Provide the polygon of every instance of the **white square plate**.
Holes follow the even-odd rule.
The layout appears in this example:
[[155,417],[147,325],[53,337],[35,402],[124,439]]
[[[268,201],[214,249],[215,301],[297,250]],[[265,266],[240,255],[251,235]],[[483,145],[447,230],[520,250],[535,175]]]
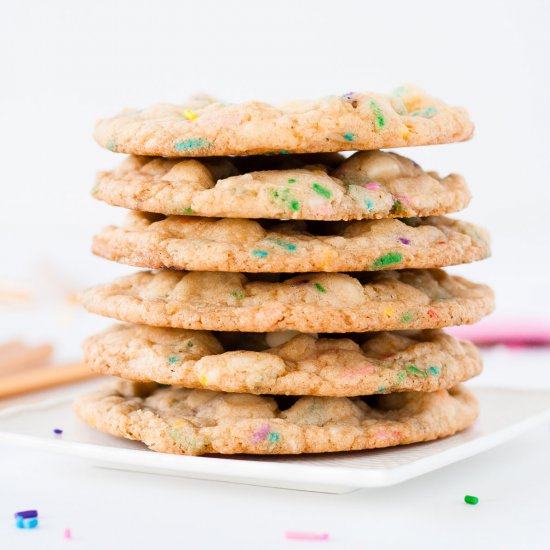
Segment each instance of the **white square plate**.
[[[267,457],[242,456],[234,457],[198,457],[169,455],[150,451],[140,443],[117,438],[95,431],[76,418],[72,410],[72,395],[57,399],[13,407],[0,411],[0,440],[88,459],[98,466],[168,475],[296,489],[340,493],[360,488],[379,487],[393,485],[461,460],[498,445],[550,418],[550,390],[516,390],[478,387],[474,389],[481,406],[480,418],[471,428],[454,436],[438,441],[371,451],[314,455]],[[63,429],[63,435],[58,438],[51,433],[54,428]],[[73,394],[81,393],[81,388]]]

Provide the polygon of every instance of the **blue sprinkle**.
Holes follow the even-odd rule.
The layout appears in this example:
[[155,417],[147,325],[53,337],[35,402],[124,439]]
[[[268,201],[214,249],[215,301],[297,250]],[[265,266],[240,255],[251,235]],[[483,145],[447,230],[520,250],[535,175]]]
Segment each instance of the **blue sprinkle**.
[[351,133],[347,133],[342,136],[347,140],[350,141],[350,142],[354,140],[355,136],[355,135]]
[[176,142],[174,146],[175,150],[179,152],[184,151],[188,151],[193,149],[208,148],[213,144],[203,138],[192,138],[182,141]]
[[261,250],[252,250],[252,255],[259,258],[264,258],[268,256],[268,252]]
[[419,116],[427,118],[430,118],[437,114],[437,109],[434,107],[427,107],[427,108],[420,110],[415,111],[411,113],[410,112],[411,116]]
[[54,430],[53,428],[53,433],[57,435],[61,435],[63,432],[63,430],[56,428]]
[[21,516],[17,516],[16,519],[16,527],[20,529],[32,529],[38,526],[38,519],[37,517],[31,518],[25,518]]

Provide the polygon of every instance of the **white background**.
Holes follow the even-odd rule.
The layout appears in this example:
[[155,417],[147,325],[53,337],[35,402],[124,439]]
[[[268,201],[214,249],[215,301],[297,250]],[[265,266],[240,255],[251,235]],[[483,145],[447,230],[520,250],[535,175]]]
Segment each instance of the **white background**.
[[[103,225],[120,220],[124,212],[93,200],[89,194],[95,171],[115,166],[122,158],[97,147],[91,137],[95,118],[116,114],[124,106],[142,107],[158,101],[183,102],[191,94],[201,90],[230,102],[252,99],[271,101],[322,96],[356,90],[388,91],[403,82],[413,82],[450,103],[467,107],[477,127],[475,139],[469,143],[402,150],[425,168],[465,174],[475,197],[462,217],[490,228],[494,240],[493,259],[453,270],[473,279],[490,283],[497,291],[498,317],[547,319],[549,315],[547,222],[550,215],[550,104],[548,58],[550,51],[550,3],[542,1],[457,2],[394,0],[390,2],[282,1],[272,2],[154,1],[41,2],[37,0],[5,3],[0,20],[0,149],[2,153],[0,213],[1,282],[24,283],[35,291],[36,301],[22,308],[0,308],[2,340],[18,335],[30,341],[55,340],[58,358],[76,358],[80,339],[103,321],[81,313],[61,300],[69,292],[132,270],[90,256],[90,236]],[[208,515],[208,505],[223,493],[221,506],[232,507],[234,495],[241,495],[237,507],[246,515],[254,512],[254,499],[275,499],[270,513],[284,515],[293,502],[303,515],[321,518],[295,526],[322,528],[339,509],[336,497],[310,499],[253,489],[217,489],[217,484],[175,482],[142,476],[128,479],[108,497],[123,507],[127,499],[116,491],[135,493],[138,479],[145,496],[161,505],[164,495],[174,508],[176,497],[203,486],[206,497],[199,505]],[[441,488],[435,501],[422,492],[422,482],[409,484],[407,489],[375,492],[388,530],[393,506],[398,500],[402,505],[393,524],[396,530],[432,529],[444,546],[444,534],[429,521],[442,522],[438,507],[445,499],[447,482],[456,494],[467,485],[468,468],[460,465],[449,474],[439,472],[431,484]],[[55,492],[58,485],[69,503],[71,490],[99,501],[116,482],[114,473],[104,475],[95,494],[77,467],[57,467],[54,473],[68,476],[64,482],[44,481],[40,489]],[[493,515],[477,515],[495,530],[502,529],[496,514],[515,518],[513,506],[498,506]],[[536,531],[543,523],[534,504],[530,514],[520,513],[524,530]],[[26,485],[21,471],[21,492],[31,499],[33,485],[51,474],[38,468]],[[351,498],[350,530],[363,520],[363,501]],[[455,509],[454,493],[446,510],[449,529],[461,529],[450,520],[455,512],[462,519],[473,510]],[[482,482],[493,468],[490,459],[476,465],[475,479]],[[495,451],[492,456],[498,463],[494,475],[504,475],[513,465]],[[529,506],[520,483],[508,489],[521,505]],[[510,460],[525,460],[520,469],[537,469],[519,448]],[[0,485],[0,503],[7,514],[15,505],[3,498]],[[347,541],[366,541],[355,530]],[[418,524],[407,515],[403,503],[407,503]],[[157,540],[147,528],[143,540]],[[24,458],[29,469],[39,458]],[[373,514],[372,500],[364,512]],[[216,527],[198,523],[203,531]],[[127,517],[120,528],[130,528]],[[11,495],[18,491],[10,481]]]
[[117,113],[123,106],[145,106],[158,101],[182,102],[194,92],[203,91],[232,102],[250,99],[274,101],[298,97],[315,97],[355,90],[388,91],[403,82],[413,82],[450,103],[466,106],[477,126],[475,139],[467,143],[401,150],[428,169],[465,174],[474,195],[471,205],[461,216],[491,229],[495,255],[489,261],[455,269],[473,279],[492,283],[498,294],[498,314],[505,316],[546,316],[550,301],[546,287],[548,262],[547,223],[550,212],[549,96],[550,4],[542,1],[444,2],[396,0],[391,2],[332,1],[214,2],[209,0],[133,2],[99,1],[88,3],[66,1],[9,3],[0,19],[2,70],[0,94],[0,149],[2,153],[0,224],[3,253],[0,278],[10,280],[33,279],[45,264],[69,285],[91,284],[131,270],[92,257],[89,253],[90,236],[103,225],[122,219],[123,211],[92,200],[89,194],[96,171],[117,165],[123,157],[100,149],[91,138],[95,119]]

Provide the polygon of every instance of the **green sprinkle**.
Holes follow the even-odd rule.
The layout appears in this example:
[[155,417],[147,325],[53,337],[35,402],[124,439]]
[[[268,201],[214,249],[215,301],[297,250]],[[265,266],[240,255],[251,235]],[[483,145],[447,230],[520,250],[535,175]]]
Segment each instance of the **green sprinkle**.
[[312,189],[317,193],[322,196],[326,199],[330,199],[330,198],[332,194],[330,190],[322,186],[318,183],[314,182],[312,185]]
[[297,248],[295,244],[273,238],[268,238],[267,240],[289,251],[293,251]]
[[209,148],[212,144],[208,141],[203,138],[191,138],[186,140],[177,142],[174,145],[175,150],[179,152],[193,150],[191,149]]
[[397,200],[396,199],[393,203],[392,207],[392,211],[397,214],[401,213],[403,210],[402,204],[401,201]]
[[321,284],[316,282],[315,284],[314,282],[314,286],[319,292],[323,293],[326,293],[326,290]]
[[355,135],[351,133],[347,133],[343,134],[343,136],[347,141],[353,141],[355,137]]
[[411,313],[406,313],[402,318],[402,322],[410,322],[413,318],[413,314]]
[[177,362],[181,361],[181,358],[180,358],[176,356],[169,356],[168,358],[168,362],[171,364],[173,364]]
[[289,151],[287,150],[280,150],[279,153],[282,154],[289,154]]
[[282,202],[286,207],[295,211],[299,210],[300,206],[299,202],[290,196],[290,189],[286,188],[280,191],[278,190],[271,190],[271,196],[278,201]]
[[244,299],[245,296],[243,291],[239,290],[234,290],[236,291],[231,291],[230,294],[237,299],[240,300]]
[[466,495],[464,498],[464,502],[471,505],[475,505],[478,504],[479,500],[479,498],[475,496],[470,495]]
[[188,207],[187,209],[186,207],[183,211],[184,214],[193,214],[194,212],[192,208]]
[[374,100],[370,100],[370,107],[372,111],[375,116],[375,128],[378,130],[382,129],[385,125],[385,119],[382,110]]
[[439,375],[439,371],[436,367],[432,366],[431,366],[429,367],[428,367],[427,371],[431,374],[435,376]]
[[438,112],[436,108],[431,106],[424,109],[415,111],[409,114],[412,116],[418,116],[426,118],[430,118],[434,116]]
[[253,256],[260,258],[265,258],[268,256],[268,252],[267,251],[259,250],[252,250],[251,252]]
[[107,144],[108,151],[115,152],[117,151],[117,147],[116,143],[114,139],[110,139]]
[[377,392],[381,392],[385,391],[386,388],[384,387],[380,387],[375,391]]
[[280,437],[278,433],[274,432],[270,432],[267,437],[267,439],[268,443],[273,444],[277,444],[279,441]]
[[296,183],[297,180],[295,178],[291,178],[286,181],[290,184],[292,184]]
[[413,374],[424,377],[428,376],[426,372],[422,370],[417,368],[416,366],[411,364],[406,366],[406,371]]
[[400,385],[404,380],[406,376],[406,372],[404,371],[400,371],[397,377],[397,385]]
[[185,432],[180,428],[172,428],[168,431],[168,435],[178,444],[183,446],[186,450],[193,451],[199,451],[203,449],[208,443],[208,441],[202,438],[195,438],[191,435]]
[[402,254],[398,252],[390,252],[375,260],[375,261],[371,266],[376,269],[396,263],[400,262],[402,259]]

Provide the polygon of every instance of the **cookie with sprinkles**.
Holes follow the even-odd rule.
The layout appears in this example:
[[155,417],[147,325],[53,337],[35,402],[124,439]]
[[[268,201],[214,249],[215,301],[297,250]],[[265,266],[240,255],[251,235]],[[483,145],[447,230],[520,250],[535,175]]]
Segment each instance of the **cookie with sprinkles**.
[[109,226],[93,239],[93,252],[108,259],[135,266],[150,268],[171,268],[195,271],[266,272],[327,272],[439,267],[471,262],[489,257],[489,237],[484,230],[471,224],[443,217],[367,220],[348,222],[312,222],[300,221],[274,222],[232,218],[205,218],[139,213],[131,212],[121,227]]
[[410,392],[362,397],[314,397],[264,396],[180,388],[163,388],[155,385],[117,381],[75,401],[75,411],[79,417],[94,428],[113,435],[143,442],[152,450],[166,453],[196,455],[211,454],[292,454],[346,451],[381,448],[433,440],[451,435],[470,426],[478,416],[478,405],[474,395],[460,385],[448,390],[440,390],[430,393]]
[[378,151],[359,152],[346,159],[338,154],[288,155],[232,158],[172,159],[129,156],[116,170],[99,173],[92,191],[94,197],[110,204],[135,210],[173,215],[192,215],[212,217],[226,217],[321,220],[329,221],[439,215],[455,212],[467,206],[470,200],[470,191],[461,175],[453,174],[442,177],[434,172],[426,172],[413,161],[394,153]]
[[111,118],[99,120],[93,136],[100,145],[112,151],[140,155],[170,157],[202,157],[206,156],[301,153],[367,150],[448,143],[466,140],[472,136],[473,125],[464,109],[447,105],[413,86],[402,86],[390,94],[384,95],[368,92],[351,92],[316,100],[294,101],[278,105],[255,101],[237,104],[228,104],[205,98],[179,105],[161,104],[138,110],[128,109]]
[[451,276],[439,269],[417,270],[366,272],[351,275],[339,273],[311,273],[294,276],[278,274],[248,274],[221,272],[187,272],[167,270],[141,272],[83,291],[81,301],[89,311],[124,321],[164,327],[229,331],[266,332],[289,330],[305,332],[346,332],[438,328],[446,326],[473,323],[493,310],[493,292],[487,286],[473,283],[461,277]]
[[140,325],[116,325],[87,339],[83,344],[85,363],[96,372],[139,382],[155,382],[166,385],[239,393],[328,396],[342,397],[409,391],[433,391],[450,388],[480,373],[482,368],[481,354],[472,343],[458,340],[440,330],[411,331],[352,334],[345,338],[293,332],[261,333],[228,333],[159,328]]

